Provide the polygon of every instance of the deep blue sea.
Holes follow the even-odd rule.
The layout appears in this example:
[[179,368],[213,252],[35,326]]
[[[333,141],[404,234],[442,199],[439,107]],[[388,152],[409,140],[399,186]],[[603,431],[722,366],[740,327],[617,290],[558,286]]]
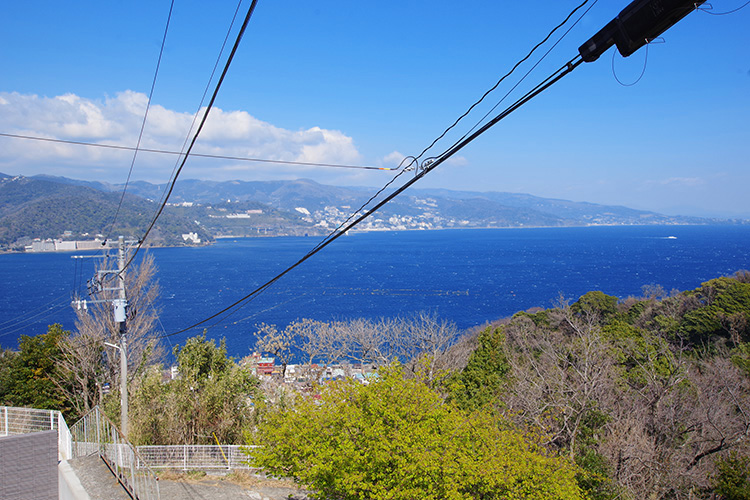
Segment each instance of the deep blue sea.
[[[360,233],[341,238],[277,282],[264,293],[220,323],[209,322],[208,337],[226,337],[230,356],[244,356],[253,347],[255,325],[265,323],[283,326],[301,317],[325,320],[359,317],[378,318],[429,311],[466,329],[533,307],[551,307],[561,294],[572,301],[590,289],[621,297],[641,294],[643,285],[658,284],[667,289],[693,289],[707,280],[750,268],[750,226],[632,226],[622,227],[554,228]],[[161,291],[159,303],[162,333],[173,333],[221,310],[299,259],[320,240],[311,236],[224,240],[208,247],[153,249]],[[69,304],[72,291],[93,274],[94,259],[74,260],[69,253],[0,255],[0,347],[16,347],[19,335],[44,333],[48,324],[58,322],[68,329],[74,329],[74,313]],[[200,333],[201,329],[170,337],[171,344],[182,344],[187,337]]]

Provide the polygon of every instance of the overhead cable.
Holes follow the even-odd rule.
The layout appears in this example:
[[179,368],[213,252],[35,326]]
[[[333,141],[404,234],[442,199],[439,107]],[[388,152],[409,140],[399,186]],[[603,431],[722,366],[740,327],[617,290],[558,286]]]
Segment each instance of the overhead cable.
[[252,300],[277,281],[367,218],[405,190],[458,152],[490,128],[571,72],[583,62],[580,56],[576,56],[530,91],[465,139],[442,154],[400,187],[386,197],[367,212],[362,214],[339,231],[328,238],[286,269],[238,300],[216,313],[190,326],[164,336],[174,336],[203,325],[210,321],[223,315],[231,310]]
[[575,13],[587,4],[589,0],[585,0],[572,10],[563,21],[556,26],[547,34],[545,38],[538,43],[504,75],[460,116],[448,127],[428,146],[415,158],[418,160],[462,120],[507,78],[514,73],[517,68],[531,57],[535,51],[549,40],[556,31],[566,24]]
[[129,170],[119,203],[109,229],[105,234],[105,244],[116,223],[118,217],[123,203],[132,174],[142,139],[149,112],[163,54],[174,5],[174,0],[172,0],[170,6],[167,20],[152,83],[149,94],[145,111],[133,156]]
[[[323,167],[353,169],[360,169],[390,171],[397,170],[397,168],[356,165],[313,162],[308,162],[237,156],[195,153],[191,153],[191,157],[249,162],[278,164],[300,166]],[[5,137],[49,142],[103,148],[130,151],[134,151],[137,149],[142,153],[154,153],[181,156],[186,153],[182,152],[160,149],[138,148],[127,146],[58,139],[16,134],[4,133],[0,132],[0,136]]]
[[[184,140],[179,153],[183,154],[189,143],[192,132],[204,103],[217,69],[224,53],[225,48],[236,21],[239,11],[244,0],[238,0],[233,16],[217,56],[212,70],[205,87],[196,111],[193,115],[192,121]],[[178,157],[168,179],[167,184],[171,181],[180,165],[180,158]],[[165,190],[159,200],[159,204],[162,203],[167,192]]]
[[[552,29],[543,40],[533,47],[525,57],[518,62],[491,88],[448,128],[416,157],[405,157],[399,166],[400,172],[361,206],[311,250],[297,262],[275,277],[233,304],[204,320],[170,335],[175,335],[204,324],[211,320],[220,316],[231,309],[249,301],[287,273],[296,267],[362,221],[438,165],[450,157],[499,120],[497,117],[468,138],[467,133],[437,159],[433,159],[429,164],[420,171],[419,159],[464,118],[524,62],[579,10],[587,4],[589,0],[585,0],[566,16],[565,20]],[[416,173],[413,178],[379,203],[373,208],[361,213],[372,202],[404,173],[413,167]],[[597,2],[595,1],[546,53],[542,59],[559,43],[591,8]],[[515,89],[541,61],[540,59],[511,90]],[[508,96],[509,92],[492,108],[491,112]],[[507,114],[497,115],[504,117],[515,109],[511,105],[511,111],[506,110]],[[536,93],[545,90],[546,86]],[[539,86],[530,92],[534,92]]]
[[184,156],[179,168],[177,170],[160,207],[140,241],[135,251],[123,268],[124,271],[134,260],[156,222],[163,211],[172,192],[179,176],[203,128],[233,59],[235,55],[248,24],[257,4],[257,0],[253,0],[249,8],[246,16],[224,68],[215,89],[210,101],[205,111],[198,128]]
[[[506,79],[516,71],[520,65],[531,57],[535,51],[549,40],[554,33],[568,22],[575,13],[587,4],[591,0],[585,0],[571,11],[562,22],[556,26],[503,76],[446,129],[428,146],[418,155],[405,157],[397,169],[401,171],[356,210],[351,213],[348,218],[332,231],[319,245],[323,243],[328,237],[343,227],[361,212],[383,192],[395,182],[402,174],[411,169],[419,170],[419,159],[462,120]],[[457,144],[469,134],[497,108],[529,75],[579,22],[598,1],[594,1],[586,10],[547,51],[505,95],[467,132],[452,145]]]
[[711,9],[714,7],[708,4],[708,8],[700,8],[698,9],[708,14],[716,16],[720,16],[732,14],[741,10],[750,5],[750,0],[749,0],[742,5],[734,9],[728,11],[722,12],[713,12]]
[[[577,18],[560,37],[556,42],[552,44],[549,48],[526,72],[503,96],[499,101],[476,122],[474,126],[470,129],[453,144],[454,146],[464,139],[485,121],[508,97],[539,65],[570,32],[596,4],[599,0],[594,0],[592,4]],[[583,6],[581,3],[573,12]],[[568,16],[567,21],[572,16]],[[561,26],[557,26],[554,31]],[[549,40],[549,36],[545,39]]]

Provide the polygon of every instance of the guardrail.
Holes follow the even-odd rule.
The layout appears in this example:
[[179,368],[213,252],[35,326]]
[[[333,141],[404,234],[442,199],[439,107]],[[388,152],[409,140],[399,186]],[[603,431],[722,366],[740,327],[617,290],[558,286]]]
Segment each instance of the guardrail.
[[138,446],[137,449],[142,458],[147,462],[152,469],[195,470],[236,470],[241,469],[248,470],[252,469],[247,462],[247,455],[241,450],[254,448],[256,446],[226,445],[170,445],[168,446]]
[[159,489],[157,476],[136,450],[121,433],[117,427],[104,415],[97,406],[71,427],[73,458],[94,454],[98,453],[132,497],[137,500],[159,500]]
[[0,406],[0,436],[31,433],[52,430],[58,430],[58,455],[61,460],[67,460],[71,458],[71,436],[67,425],[61,413],[54,410],[43,410],[31,408]]

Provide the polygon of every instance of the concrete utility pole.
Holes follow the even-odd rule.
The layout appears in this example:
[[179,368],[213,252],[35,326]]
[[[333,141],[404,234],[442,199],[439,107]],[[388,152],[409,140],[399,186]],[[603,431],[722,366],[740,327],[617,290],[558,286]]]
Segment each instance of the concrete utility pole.
[[119,324],[120,344],[119,348],[120,352],[121,402],[121,432],[127,439],[128,431],[128,396],[127,373],[127,334],[126,313],[127,303],[125,287],[125,246],[124,237],[120,236],[118,240],[118,290],[119,296],[113,302],[115,321]]
[[[128,429],[128,394],[127,383],[128,379],[127,358],[127,300],[125,286],[125,279],[126,251],[124,237],[119,235],[118,242],[118,270],[104,270],[98,271],[98,277],[93,281],[94,285],[89,289],[89,293],[110,292],[117,292],[117,299],[77,300],[73,301],[73,305],[87,310],[87,303],[111,302],[113,307],[114,320],[118,325],[118,329],[120,336],[120,345],[104,342],[105,345],[119,350],[120,356],[120,372],[121,382],[120,386],[121,398],[121,433],[127,437]],[[102,287],[102,276],[116,274],[117,282],[115,287]],[[74,258],[83,258],[83,256],[74,256]]]

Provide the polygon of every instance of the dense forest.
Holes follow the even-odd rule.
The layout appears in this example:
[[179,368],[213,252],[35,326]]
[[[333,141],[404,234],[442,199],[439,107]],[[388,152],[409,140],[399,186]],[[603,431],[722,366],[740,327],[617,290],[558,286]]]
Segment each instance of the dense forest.
[[[554,308],[529,310],[462,335],[449,323],[427,313],[408,318],[330,322],[302,320],[283,327],[258,325],[256,350],[275,357],[283,369],[274,376],[255,376],[251,357],[239,361],[228,357],[224,345],[200,335],[173,350],[179,376],[165,377],[163,350],[151,338],[155,312],[144,306],[132,317],[134,349],[130,360],[131,440],[136,444],[208,443],[215,435],[224,442],[261,445],[248,458],[274,475],[293,478],[319,498],[434,498],[749,499],[750,489],[750,272],[710,280],[694,290],[668,293],[656,286],[644,287],[643,296],[619,299],[596,290]],[[80,312],[75,333],[53,325],[47,333],[21,338],[19,351],[0,350],[0,404],[61,409],[71,421],[99,403],[116,421],[119,410],[117,359],[101,343],[115,337],[107,309]],[[147,261],[127,277],[130,295],[148,303],[158,291],[152,263]],[[326,367],[339,366],[349,370],[367,365],[376,373],[364,381],[351,377],[327,378]],[[309,368],[291,384],[285,370],[293,361]],[[113,389],[108,395],[101,389],[108,381]]]

